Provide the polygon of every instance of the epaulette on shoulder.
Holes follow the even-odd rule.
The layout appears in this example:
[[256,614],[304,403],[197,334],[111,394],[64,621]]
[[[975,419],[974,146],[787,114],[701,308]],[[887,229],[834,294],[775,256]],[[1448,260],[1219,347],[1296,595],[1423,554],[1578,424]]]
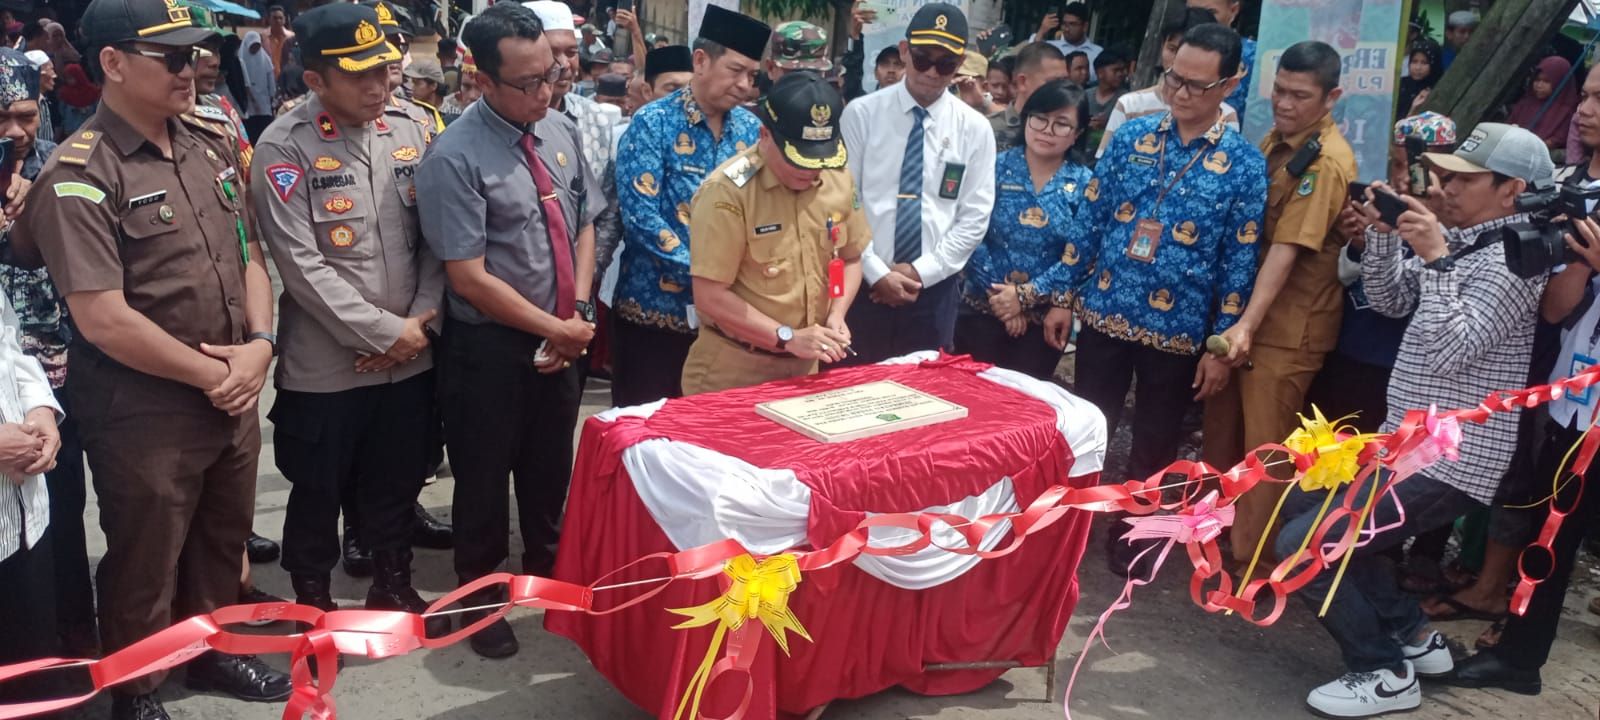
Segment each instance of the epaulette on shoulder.
[[230,136],[227,120],[215,121],[202,117],[196,112],[189,112],[179,116],[180,120],[191,127],[204,131],[210,134],[225,138]]
[[209,105],[197,102],[194,109],[193,114],[201,119],[223,123],[231,123],[231,119],[222,108]]
[[86,166],[92,153],[103,135],[97,131],[87,130],[81,130],[72,134],[58,146],[55,156],[58,162],[79,166]]

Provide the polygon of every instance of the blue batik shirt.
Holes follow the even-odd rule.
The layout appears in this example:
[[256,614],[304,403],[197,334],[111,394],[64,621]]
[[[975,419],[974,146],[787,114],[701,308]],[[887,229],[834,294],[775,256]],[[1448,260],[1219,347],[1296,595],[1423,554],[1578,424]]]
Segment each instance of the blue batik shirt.
[[622,137],[616,157],[616,187],[624,231],[623,249],[613,311],[621,318],[643,325],[692,334],[687,309],[692,303],[688,226],[690,202],[707,174],[737,153],[758,142],[760,122],[752,112],[736,106],[725,115],[720,141],[713,135],[688,86],[639,109]]
[[1022,146],[997,155],[995,184],[996,198],[986,236],[970,258],[963,274],[963,298],[967,306],[989,315],[988,292],[992,284],[1007,283],[1018,286],[1018,295],[1029,318],[1038,323],[1053,297],[1064,296],[1071,267],[1079,261],[1076,252],[1063,253],[1068,246],[1068,227],[1081,220],[1080,211],[1093,171],[1072,161],[1065,162],[1043,188],[1036,193]]
[[[1235,323],[1249,300],[1255,275],[1268,185],[1264,155],[1239,133],[1220,123],[1185,145],[1169,112],[1132,119],[1117,130],[1087,189],[1082,222],[1072,223],[1066,253],[1078,254],[1068,286],[1078,292],[1075,306],[1083,323],[1108,336],[1179,354],[1198,354],[1207,334],[1222,332]],[[1160,238],[1145,256],[1154,256],[1149,262],[1135,258],[1135,235],[1141,218],[1161,222]],[[1166,185],[1173,185],[1158,207],[1157,199]]]
[[1241,38],[1242,50],[1240,67],[1244,74],[1239,83],[1225,100],[1236,112],[1241,121],[1245,117],[1246,103],[1250,94],[1250,84],[1252,80],[1255,61],[1257,52],[1257,42],[1250,38]]
[[[67,307],[45,268],[27,269],[10,264],[10,236],[8,231],[0,236],[0,282],[20,322],[19,343],[25,353],[39,361],[53,388],[60,389],[66,381],[66,359],[72,333]],[[31,150],[23,159],[21,175],[31,181],[37,177],[56,144],[41,138],[33,142]]]

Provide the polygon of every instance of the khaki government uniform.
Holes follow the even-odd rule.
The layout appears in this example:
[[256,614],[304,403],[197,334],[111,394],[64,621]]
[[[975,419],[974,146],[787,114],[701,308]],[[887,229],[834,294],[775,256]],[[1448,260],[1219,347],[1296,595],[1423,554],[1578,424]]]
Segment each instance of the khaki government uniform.
[[[690,212],[691,276],[732,284],[732,291],[761,313],[796,330],[824,323],[831,307],[826,269],[834,254],[827,232],[827,221],[831,216],[839,235],[839,258],[856,261],[870,245],[871,233],[864,213],[858,205],[852,177],[846,169],[823,170],[818,184],[800,193],[785,187],[765,165],[758,146],[740,152],[709,175],[695,197]],[[686,359],[682,379],[684,394],[723,390],[816,373],[818,362],[754,349],[702,319],[703,326]]]
[[[255,411],[234,418],[213,407],[202,390],[127,367],[77,336],[69,354],[70,393],[100,505],[108,549],[96,572],[102,641],[108,654],[169,626],[175,620],[236,602],[243,548],[252,524],[260,433]],[[221,124],[189,116],[168,121],[172,151],[170,159],[105,104],[62,144],[42,172],[18,226],[19,234],[37,244],[62,295],[121,290],[129,306],[188,347],[238,345],[247,339],[245,267],[248,261],[241,232],[251,228],[235,142]],[[123,685],[122,692],[145,693],[157,688],[165,673],[155,673]]]
[[[1344,245],[1330,233],[1346,200],[1348,184],[1356,179],[1356,163],[1353,151],[1329,115],[1320,124],[1288,138],[1273,130],[1261,145],[1268,162],[1269,188],[1264,230],[1271,244],[1291,243],[1301,248],[1286,282],[1254,335],[1250,355],[1254,368],[1235,370],[1226,389],[1206,401],[1202,452],[1205,461],[1223,469],[1240,461],[1246,451],[1267,443],[1282,443],[1299,424],[1298,414],[1304,411],[1307,392],[1327,353],[1335,347],[1341,320],[1343,286],[1338,279],[1338,257]],[[1237,501],[1238,515],[1231,532],[1235,558],[1247,562],[1266,530],[1267,521],[1287,485],[1263,483]],[[1321,153],[1302,177],[1289,176],[1284,166],[1311,138],[1320,136]],[[1270,468],[1274,476],[1287,479],[1294,469],[1286,463]],[[1269,243],[1261,243],[1261,256],[1264,260]]]

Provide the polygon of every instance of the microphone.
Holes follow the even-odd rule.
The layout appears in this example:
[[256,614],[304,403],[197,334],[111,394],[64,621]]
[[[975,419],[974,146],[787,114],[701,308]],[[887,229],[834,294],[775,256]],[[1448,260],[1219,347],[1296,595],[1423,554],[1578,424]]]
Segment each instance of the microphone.
[[[1205,348],[1208,353],[1221,359],[1226,359],[1231,349],[1231,345],[1228,340],[1220,335],[1209,335],[1205,341]],[[1242,368],[1248,371],[1253,369],[1253,362],[1247,359]]]

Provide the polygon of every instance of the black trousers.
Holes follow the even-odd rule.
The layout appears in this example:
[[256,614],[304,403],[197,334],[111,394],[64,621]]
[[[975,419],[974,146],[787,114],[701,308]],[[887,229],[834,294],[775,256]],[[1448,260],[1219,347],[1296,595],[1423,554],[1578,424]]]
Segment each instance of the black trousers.
[[846,320],[851,332],[852,347],[858,355],[846,359],[839,365],[860,365],[873,363],[918,351],[954,348],[957,309],[959,298],[960,280],[959,275],[922,289],[915,303],[897,308],[873,302],[864,286],[849,310]]
[[444,416],[446,440],[455,480],[452,516],[455,535],[455,570],[463,582],[494,572],[509,557],[509,492],[513,478],[524,556],[549,556],[546,547],[558,541],[558,527],[571,474],[574,430],[581,400],[576,368],[541,375],[532,362],[542,339],[504,326],[450,322],[446,329],[445,356],[440,368],[441,404]]
[[1004,324],[993,316],[963,309],[957,315],[955,348],[957,352],[970,355],[976,360],[1019,372],[1041,380],[1052,380],[1063,353],[1046,342],[1042,325],[1030,323],[1023,335],[1013,338],[1006,332]]
[[[0,562],[0,665],[4,665],[58,655],[57,621],[54,603],[53,526],[48,528],[33,547],[20,549]],[[60,690],[59,673],[46,673],[29,678],[0,683],[0,701],[11,702],[50,699]]]
[[65,387],[56,390],[55,395],[66,414],[59,427],[61,444],[57,457],[57,467],[46,474],[50,511],[50,530],[54,569],[56,618],[62,632],[77,630],[92,636],[95,625],[94,594],[87,551],[84,519],[87,483],[82,443],[79,435],[77,422]]
[[292,485],[284,519],[282,565],[292,575],[327,577],[340,558],[338,523],[342,492],[348,488],[355,500],[359,536],[368,550],[397,550],[410,547],[412,508],[421,484],[426,455],[427,423],[433,403],[434,370],[402,381],[326,393],[280,391],[269,415],[275,426],[276,465]]
[[[1557,507],[1572,508],[1574,495],[1582,491],[1577,506],[1565,520],[1552,544],[1553,568],[1542,552],[1534,551],[1526,568],[1535,575],[1550,567],[1550,575],[1536,587],[1525,615],[1508,617],[1500,644],[1491,651],[1510,666],[1527,669],[1538,669],[1545,664],[1556,635],[1577,554],[1600,508],[1600,462],[1591,466],[1582,483],[1568,483],[1561,491]],[[1581,431],[1550,424],[1538,454],[1537,475],[1548,486],[1564,456],[1581,435]],[[1540,513],[1539,522],[1544,522],[1545,513]]]
[[[1176,458],[1182,438],[1182,423],[1195,391],[1192,387],[1198,357],[1173,354],[1150,347],[1110,337],[1085,326],[1078,335],[1075,385],[1077,394],[1095,404],[1106,417],[1108,433],[1114,433],[1122,414],[1130,384],[1137,379],[1132,430],[1132,445],[1125,476],[1142,480]],[[1105,477],[1105,482],[1120,482],[1126,478]]]
[[1377,432],[1384,422],[1387,410],[1387,387],[1391,373],[1391,368],[1364,363],[1331,351],[1325,356],[1323,366],[1308,391],[1307,403],[1316,405],[1328,419],[1352,416],[1347,422],[1363,432]]
[[612,401],[614,406],[623,407],[649,403],[664,398],[682,397],[681,377],[687,355],[697,336],[630,322],[612,314]]

